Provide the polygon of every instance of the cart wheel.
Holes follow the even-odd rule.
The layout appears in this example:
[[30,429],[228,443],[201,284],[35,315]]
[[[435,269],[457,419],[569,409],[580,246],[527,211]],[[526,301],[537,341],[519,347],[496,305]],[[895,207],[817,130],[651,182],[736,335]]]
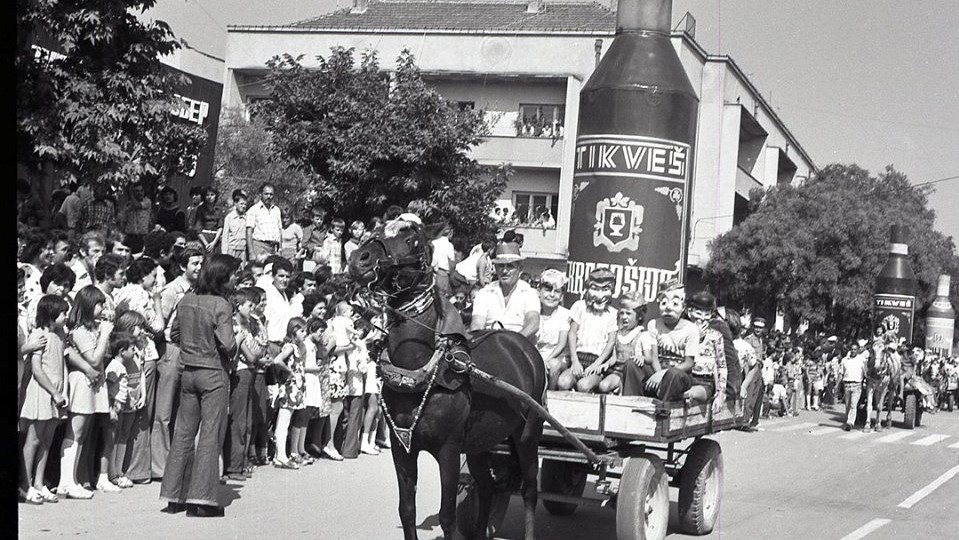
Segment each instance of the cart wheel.
[[[475,493],[475,486],[469,486],[458,498],[456,513],[456,530],[454,536],[457,540],[471,539],[475,528],[476,517],[478,510],[478,500]],[[495,533],[501,526],[505,518],[512,494],[505,492],[494,492],[492,497],[486,538],[494,538]]]
[[719,443],[713,440],[704,438],[693,442],[680,473],[680,482],[678,502],[678,513],[681,530],[690,534],[703,535],[711,532],[718,516],[723,474],[722,452]]
[[[543,459],[540,474],[541,491],[576,497],[581,497],[584,491],[588,474],[582,466],[576,463]],[[551,515],[566,516],[573,514],[578,506],[577,504],[557,501],[543,500],[543,506]]]
[[645,453],[638,456],[627,458],[620,481],[616,507],[617,540],[663,540],[666,535],[669,517],[668,480],[662,461],[657,455]]
[[918,411],[919,409],[916,395],[912,393],[906,395],[905,399],[904,416],[904,420],[906,429],[914,429],[914,427],[918,425]]

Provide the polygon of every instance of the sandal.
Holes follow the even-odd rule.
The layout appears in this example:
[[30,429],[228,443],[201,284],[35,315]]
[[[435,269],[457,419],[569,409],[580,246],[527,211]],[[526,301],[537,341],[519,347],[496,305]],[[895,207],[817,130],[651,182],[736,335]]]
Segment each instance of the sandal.
[[29,504],[40,505],[44,504],[45,500],[40,491],[33,487],[30,487],[24,496],[24,502]]
[[272,463],[274,467],[283,469],[294,470],[298,470],[300,466],[291,460],[286,462],[282,461],[275,457]]
[[59,501],[59,497],[55,494],[51,492],[47,486],[43,486],[42,489],[38,490],[45,503],[56,503]]

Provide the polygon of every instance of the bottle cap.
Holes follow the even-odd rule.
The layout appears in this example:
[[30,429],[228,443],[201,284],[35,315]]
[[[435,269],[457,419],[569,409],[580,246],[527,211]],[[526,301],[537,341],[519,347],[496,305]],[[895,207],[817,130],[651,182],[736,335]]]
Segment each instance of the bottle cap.
[[948,297],[951,282],[951,278],[948,274],[943,274],[938,277],[937,296]]
[[905,241],[905,229],[900,225],[892,225],[890,235],[890,245],[889,252],[895,254],[908,255],[908,246]]

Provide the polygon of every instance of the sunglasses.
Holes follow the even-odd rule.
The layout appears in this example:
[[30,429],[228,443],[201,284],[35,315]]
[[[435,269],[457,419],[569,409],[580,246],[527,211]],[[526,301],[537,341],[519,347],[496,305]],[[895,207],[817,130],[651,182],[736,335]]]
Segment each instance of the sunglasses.
[[563,287],[555,287],[549,284],[540,284],[540,289],[545,292],[557,292],[562,293],[563,291]]

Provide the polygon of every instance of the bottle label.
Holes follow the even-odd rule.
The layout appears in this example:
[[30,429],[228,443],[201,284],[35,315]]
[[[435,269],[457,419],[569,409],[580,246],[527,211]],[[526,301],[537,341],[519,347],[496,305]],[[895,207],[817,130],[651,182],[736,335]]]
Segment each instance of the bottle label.
[[926,348],[935,350],[941,352],[947,352],[951,351],[954,337],[955,323],[954,319],[929,317],[926,320]]
[[574,165],[573,206],[569,243],[568,291],[571,295],[584,292],[586,278],[593,269],[603,267],[610,269],[616,276],[614,296],[635,291],[648,302],[655,301],[661,284],[682,277],[685,269],[691,147],[687,143],[650,137],[613,134],[592,134],[578,136]]
[[907,295],[888,294],[876,293],[874,297],[874,326],[882,325],[886,332],[897,338],[904,337],[907,343],[911,343],[913,336],[913,327],[915,304],[915,297]]

